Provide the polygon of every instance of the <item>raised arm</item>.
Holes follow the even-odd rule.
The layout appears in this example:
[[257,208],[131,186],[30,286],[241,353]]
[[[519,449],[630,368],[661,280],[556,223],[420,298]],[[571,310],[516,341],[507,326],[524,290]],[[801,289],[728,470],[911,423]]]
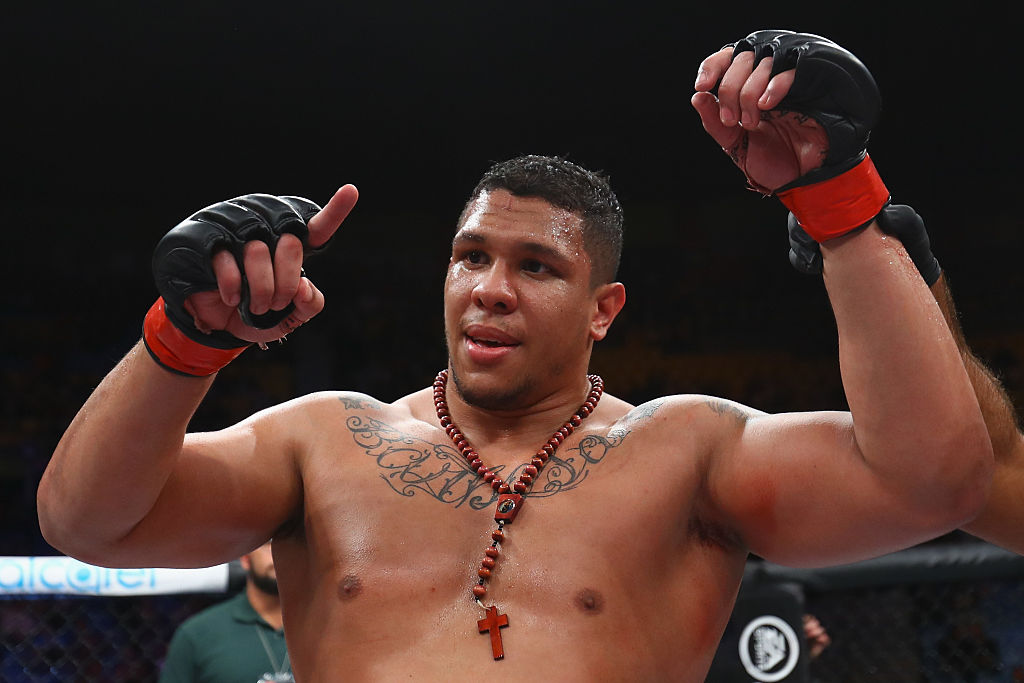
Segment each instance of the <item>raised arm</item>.
[[[851,413],[746,415],[709,459],[709,498],[750,549],[772,560],[799,565],[843,562],[883,553],[939,535],[973,518],[983,500],[991,474],[991,449],[982,417],[956,345],[932,297],[899,242],[882,233],[873,219],[890,199],[866,152],[867,137],[878,113],[878,94],[870,74],[850,53],[817,36],[765,30],[736,45],[704,60],[694,102],[706,129],[744,171],[752,188],[780,197],[820,247],[826,284],[838,327],[841,373]],[[717,99],[709,90],[717,83]]]
[[837,321],[842,375],[850,412],[749,416],[734,441],[715,461],[716,489],[730,520],[753,551],[772,560],[791,565],[819,565],[853,561],[899,549],[945,533],[971,520],[984,501],[991,474],[991,453],[984,424],[959,354],[931,296],[897,244],[872,227],[822,246],[826,284]]
[[[1020,494],[1024,489],[1024,434],[1012,402],[999,381],[977,357],[969,347],[961,327],[947,279],[931,249],[931,241],[922,218],[911,207],[904,205],[889,205],[878,218],[884,231],[899,238],[926,284],[930,287],[963,358],[967,373],[980,405],[992,443],[995,465],[992,488],[981,512],[964,529],[993,543],[1024,554],[1024,506]],[[804,232],[791,213],[789,222],[790,260],[797,269],[808,274],[821,274],[820,250],[815,242]]]
[[[296,511],[300,498],[299,482],[293,465],[287,407],[264,412],[228,429],[210,434],[186,434],[187,424],[210,387],[217,370],[252,344],[279,338],[323,309],[323,296],[301,273],[304,244],[315,247],[327,242],[356,201],[355,187],[343,187],[321,212],[308,201],[302,217],[275,198],[260,199],[247,206],[237,200],[212,206],[185,222],[163,240],[153,263],[162,297],[146,317],[143,338],[97,387],[61,438],[40,483],[37,499],[41,533],[54,548],[90,563],[127,566],[200,566],[233,559],[265,540]],[[305,230],[308,218],[308,234],[287,234],[275,227],[288,220]],[[238,305],[245,299],[247,314],[262,321],[262,328],[244,323]],[[276,215],[263,207],[263,202],[279,209]]]

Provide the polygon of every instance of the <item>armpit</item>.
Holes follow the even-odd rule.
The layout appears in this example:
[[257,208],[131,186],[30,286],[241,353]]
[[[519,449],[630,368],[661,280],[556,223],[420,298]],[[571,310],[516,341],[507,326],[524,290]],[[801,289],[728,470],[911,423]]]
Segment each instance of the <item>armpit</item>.
[[702,545],[714,547],[729,551],[735,550],[743,546],[742,540],[736,531],[723,524],[713,521],[696,509],[688,521],[688,535]]

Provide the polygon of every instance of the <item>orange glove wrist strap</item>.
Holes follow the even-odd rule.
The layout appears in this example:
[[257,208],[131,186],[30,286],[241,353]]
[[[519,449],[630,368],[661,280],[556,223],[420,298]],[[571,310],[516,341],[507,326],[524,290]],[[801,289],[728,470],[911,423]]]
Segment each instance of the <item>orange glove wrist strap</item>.
[[777,194],[782,203],[795,215],[801,226],[813,239],[819,243],[842,235],[865,225],[876,217],[890,199],[889,193],[869,156],[865,155],[864,159],[850,170],[827,180],[786,190]]
[[144,318],[143,333],[143,340],[147,349],[156,362],[168,369],[182,374],[194,376],[208,376],[214,374],[241,354],[249,345],[228,349],[222,349],[206,346],[189,338],[170,321],[166,314],[164,299],[159,297]]

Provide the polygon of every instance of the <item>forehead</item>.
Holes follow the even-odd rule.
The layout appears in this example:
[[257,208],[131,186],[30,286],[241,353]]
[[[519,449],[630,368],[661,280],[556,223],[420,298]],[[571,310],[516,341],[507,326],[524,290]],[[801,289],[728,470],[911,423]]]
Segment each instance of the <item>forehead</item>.
[[582,243],[582,219],[573,212],[553,206],[544,199],[529,197],[518,197],[505,190],[485,191],[469,205],[455,237],[456,242],[466,239],[477,240],[483,239],[492,240],[504,239],[529,241],[552,246],[561,245],[571,248],[578,248]]

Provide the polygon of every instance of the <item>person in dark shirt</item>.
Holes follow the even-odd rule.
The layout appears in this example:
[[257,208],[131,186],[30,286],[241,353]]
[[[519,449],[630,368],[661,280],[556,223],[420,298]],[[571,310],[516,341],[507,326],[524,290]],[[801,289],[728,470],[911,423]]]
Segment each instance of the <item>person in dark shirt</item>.
[[176,631],[171,641],[159,683],[252,683],[256,681],[294,682],[284,637],[280,601],[270,542],[239,558],[247,574],[245,589],[232,598],[190,617]]

